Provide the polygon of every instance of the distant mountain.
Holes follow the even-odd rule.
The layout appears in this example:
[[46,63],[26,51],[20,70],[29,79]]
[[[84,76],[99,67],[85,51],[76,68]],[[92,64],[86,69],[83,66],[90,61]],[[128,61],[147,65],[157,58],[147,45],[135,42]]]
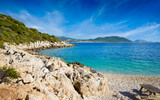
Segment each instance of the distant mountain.
[[143,40],[136,40],[133,42],[140,43],[149,43],[149,41]]
[[72,38],[61,36],[56,36],[57,38],[63,41],[68,42],[78,42],[79,40]]
[[[118,36],[110,36],[110,37],[99,37],[94,39],[89,39],[89,40],[87,40],[87,41],[90,41],[90,42],[132,42],[131,40],[128,39],[123,37],[118,37]],[[85,41],[86,41],[86,40]]]
[[70,42],[108,42],[106,43],[111,42],[122,42],[123,43],[128,42],[126,43],[131,42],[132,42],[132,41],[126,38],[122,37],[115,36],[105,37],[100,37],[93,39],[83,39],[85,40],[80,39],[82,40],[78,39],[71,38],[65,37],[61,37],[57,36],[57,38],[63,41]]

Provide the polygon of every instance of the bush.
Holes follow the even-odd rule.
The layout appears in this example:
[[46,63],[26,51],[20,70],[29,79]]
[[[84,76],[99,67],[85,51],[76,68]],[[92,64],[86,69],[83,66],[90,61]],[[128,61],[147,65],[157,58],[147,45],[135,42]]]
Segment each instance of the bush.
[[0,68],[2,71],[6,73],[6,77],[8,77],[12,79],[16,79],[20,77],[20,74],[13,68],[7,68],[6,66],[2,66],[4,67]]

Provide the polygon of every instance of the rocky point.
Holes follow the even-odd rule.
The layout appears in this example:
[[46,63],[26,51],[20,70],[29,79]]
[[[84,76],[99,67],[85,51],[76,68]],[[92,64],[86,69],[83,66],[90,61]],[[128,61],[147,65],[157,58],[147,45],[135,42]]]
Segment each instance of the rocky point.
[[45,41],[39,41],[37,42],[28,44],[10,45],[6,43],[5,44],[4,43],[5,47],[4,49],[0,49],[0,67],[5,66],[14,68],[19,72],[21,77],[13,80],[9,79],[10,80],[10,84],[6,84],[2,81],[7,77],[2,77],[4,73],[0,72],[0,79],[1,82],[0,87],[0,100],[81,100],[90,95],[103,95],[108,93],[109,91],[108,84],[106,77],[102,74],[97,72],[91,68],[77,62],[68,64],[63,60],[61,58],[45,56],[34,52],[33,51],[46,49],[47,48],[53,48],[70,47],[74,46],[74,45],[66,43],[67,42],[57,42],[53,43]]

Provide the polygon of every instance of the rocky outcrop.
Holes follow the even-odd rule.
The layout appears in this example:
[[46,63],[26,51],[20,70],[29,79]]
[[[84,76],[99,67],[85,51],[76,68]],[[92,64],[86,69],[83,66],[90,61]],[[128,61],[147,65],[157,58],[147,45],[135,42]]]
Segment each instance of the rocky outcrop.
[[[14,46],[15,47],[19,49],[26,50],[34,51],[47,49],[50,48],[58,48],[69,47],[73,47],[77,45],[70,44],[66,42],[56,42],[52,43],[54,42],[44,41],[38,41],[33,43],[31,42],[27,44],[23,44],[15,45],[17,44],[12,44],[12,47]],[[11,44],[10,46],[9,43],[4,43],[4,46],[7,47],[9,46],[10,48]]]
[[71,70],[70,71],[66,73],[66,75],[71,81],[74,87],[83,98],[83,96],[94,95],[99,95],[106,94],[108,91],[108,86],[106,77],[105,77],[101,74],[94,71],[93,70],[92,68],[84,66],[83,64],[79,63],[75,62],[77,63],[69,63],[68,66],[73,69]]
[[[26,51],[27,50],[34,50],[38,48],[39,49],[52,47],[56,46],[61,47],[66,47],[74,46],[64,42],[60,43],[53,43],[50,47],[50,43],[44,42],[47,44],[43,45],[42,42],[36,42],[38,43],[27,45],[11,45],[5,44],[5,49],[1,49],[0,52],[0,56],[1,66],[5,65],[5,66],[14,68],[19,72],[21,77],[16,80],[11,80],[11,84],[9,85],[5,85],[4,83],[0,84],[0,92],[2,88],[6,90],[5,91],[10,93],[10,91],[16,91],[15,93],[16,97],[12,92],[11,95],[12,99],[16,99],[37,100],[80,100],[85,99],[86,96],[93,95],[100,95],[107,94],[109,90],[108,91],[108,86],[106,77],[102,74],[96,72],[95,70],[80,63],[70,63],[67,65],[65,61],[60,58],[54,57],[50,57],[35,53]],[[5,99],[4,95],[0,95],[0,98]]]

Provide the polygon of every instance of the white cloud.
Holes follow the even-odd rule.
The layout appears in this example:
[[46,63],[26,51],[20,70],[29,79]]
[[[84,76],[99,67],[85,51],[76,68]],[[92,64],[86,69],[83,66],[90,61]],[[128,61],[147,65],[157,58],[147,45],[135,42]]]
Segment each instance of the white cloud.
[[104,12],[106,5],[104,5],[98,12],[98,16],[99,16]]
[[98,25],[94,24],[93,19],[92,21],[92,16],[91,18],[84,21],[78,24],[72,25],[66,28],[65,33],[66,31],[66,34],[70,35],[70,37],[76,38],[80,38],[84,39],[93,38],[107,36],[107,34],[113,33],[112,34],[118,31],[119,32],[123,31],[125,27],[126,30],[127,25],[124,25],[122,24],[126,22],[124,21],[116,23],[106,23],[102,25]]
[[121,36],[126,37],[137,34],[148,33],[149,31],[153,31],[157,28],[160,27],[160,24],[154,24],[150,26],[143,26],[133,30],[122,33],[121,32]]
[[160,35],[158,35],[160,32],[160,24],[154,23],[148,23],[134,29],[132,29],[128,28],[128,23],[130,23],[126,20],[127,21],[123,21],[116,23],[106,23],[102,25],[97,25],[93,22],[93,18],[92,17],[78,24],[69,26],[65,31],[67,33],[64,35],[68,36],[66,35],[68,34],[69,37],[85,39],[92,38],[100,37],[111,36],[115,36],[126,37],[133,40],[140,39],[142,39],[152,41],[159,41]]

